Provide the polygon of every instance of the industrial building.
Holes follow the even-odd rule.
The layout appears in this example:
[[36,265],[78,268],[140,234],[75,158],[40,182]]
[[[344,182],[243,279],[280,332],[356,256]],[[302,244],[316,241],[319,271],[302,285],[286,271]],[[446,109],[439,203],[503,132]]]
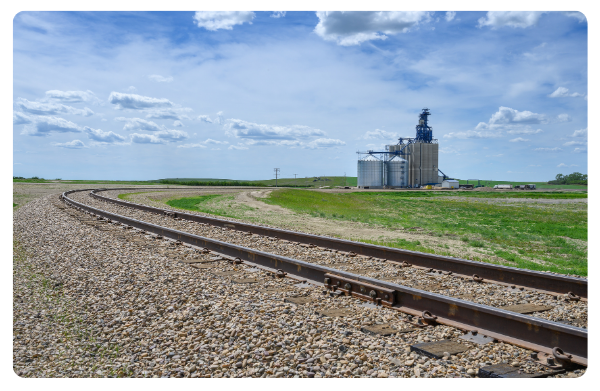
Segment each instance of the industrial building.
[[432,138],[432,127],[428,125],[429,109],[424,108],[419,115],[419,121],[416,127],[416,138],[399,138],[398,144],[386,146],[386,151],[373,151],[359,152],[358,169],[358,188],[417,188],[424,185],[436,185],[448,178],[439,170],[438,163],[439,146],[438,140]]

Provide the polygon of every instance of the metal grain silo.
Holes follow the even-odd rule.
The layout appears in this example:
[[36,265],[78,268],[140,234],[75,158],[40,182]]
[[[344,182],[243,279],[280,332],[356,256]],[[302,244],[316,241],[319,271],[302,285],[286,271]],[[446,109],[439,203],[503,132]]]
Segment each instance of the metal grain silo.
[[380,160],[369,154],[368,156],[358,161],[357,182],[359,188],[383,188],[383,161]]
[[408,184],[408,180],[407,161],[399,156],[396,156],[386,162],[385,161],[386,171],[386,185],[389,187],[406,187]]

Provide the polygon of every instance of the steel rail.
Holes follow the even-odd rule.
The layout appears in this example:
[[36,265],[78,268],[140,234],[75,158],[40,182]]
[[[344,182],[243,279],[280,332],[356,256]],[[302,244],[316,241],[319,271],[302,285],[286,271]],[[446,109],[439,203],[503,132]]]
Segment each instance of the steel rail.
[[[210,250],[269,268],[278,269],[295,276],[314,281],[325,281],[325,285],[333,289],[338,287],[347,294],[386,305],[396,310],[415,315],[428,311],[437,317],[436,322],[465,330],[476,330],[480,333],[508,343],[529,349],[551,354],[553,348],[558,347],[572,356],[572,362],[587,366],[587,330],[521,314],[416,289],[286,257],[268,253],[168,228],[112,213],[78,202],[68,197],[72,193],[86,190],[71,190],[60,195],[66,204],[108,219],[142,230],[191,245],[206,248]],[[369,294],[365,294],[365,290],[371,290]]]
[[[564,294],[571,292],[586,299],[588,295],[588,283],[587,279],[554,274],[498,265],[452,257],[431,254],[376,245],[335,238],[297,232],[245,223],[235,222],[178,211],[167,210],[102,196],[98,192],[117,190],[141,190],[133,188],[120,188],[116,189],[96,189],[91,192],[91,196],[100,200],[132,208],[162,215],[169,214],[185,220],[208,224],[271,237],[302,243],[379,258],[398,263],[406,262],[412,265],[425,268],[431,268],[469,277],[475,274],[481,278],[507,285],[515,285],[548,292]],[[168,190],[162,188],[148,190]]]

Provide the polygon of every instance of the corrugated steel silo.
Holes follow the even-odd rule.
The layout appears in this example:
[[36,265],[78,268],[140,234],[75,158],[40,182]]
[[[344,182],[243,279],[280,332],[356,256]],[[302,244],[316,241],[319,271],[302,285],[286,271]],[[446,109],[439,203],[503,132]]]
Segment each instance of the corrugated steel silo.
[[359,188],[379,188],[383,187],[383,162],[371,155],[370,155],[358,161],[357,180],[357,184]]
[[386,185],[389,187],[406,187],[408,184],[408,178],[407,161],[399,156],[396,156],[391,159],[385,163],[386,167],[386,177],[387,181]]

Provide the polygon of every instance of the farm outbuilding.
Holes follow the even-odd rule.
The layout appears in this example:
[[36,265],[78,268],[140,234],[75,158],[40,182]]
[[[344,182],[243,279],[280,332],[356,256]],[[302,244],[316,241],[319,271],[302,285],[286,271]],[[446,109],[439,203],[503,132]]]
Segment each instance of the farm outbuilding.
[[447,179],[449,180],[444,180],[442,183],[442,188],[458,189],[459,187],[459,181],[457,180]]

